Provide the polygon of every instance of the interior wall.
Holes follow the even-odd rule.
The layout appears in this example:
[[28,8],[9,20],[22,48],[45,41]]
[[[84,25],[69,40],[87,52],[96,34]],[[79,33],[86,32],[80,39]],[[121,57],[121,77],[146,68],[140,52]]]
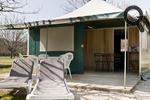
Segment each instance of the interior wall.
[[132,47],[139,47],[139,30],[135,27],[131,28],[129,28],[128,32],[129,30],[129,46]]
[[[72,26],[65,26],[63,27],[57,27],[41,28],[40,31],[40,52],[46,51],[46,40],[48,36],[48,47],[47,50],[50,51],[74,51],[74,27]],[[47,34],[48,31],[48,35]]]
[[[113,54],[114,50],[114,36],[113,29],[89,29],[85,30],[84,46],[84,60],[86,68],[86,70],[94,71],[96,67],[95,62],[94,54],[97,53],[104,53]],[[113,65],[112,66],[113,68]]]
[[147,32],[142,32],[141,35],[142,33],[141,39],[142,37],[142,46],[141,44],[142,48],[143,51],[148,49],[148,36],[149,36]]
[[[84,62],[86,69],[87,70],[94,71],[96,68],[94,54],[97,53],[114,54],[114,33],[113,29],[109,28],[107,29],[89,29],[85,30],[84,47]],[[128,45],[130,50],[129,50],[127,54],[128,54],[127,59],[128,67],[127,67],[129,72],[138,72],[139,70],[139,32],[137,28],[135,27],[130,27],[128,30]],[[111,69],[113,69],[114,65],[112,65]]]
[[129,28],[128,32],[129,30],[128,39],[129,37],[128,41],[130,41],[128,43],[129,45],[128,49],[129,47],[128,56],[128,71],[131,72],[139,72],[139,30],[135,27],[131,28]]
[[142,73],[145,73],[150,72],[150,34],[146,32],[141,32],[143,33],[140,32],[141,35],[142,33],[142,41],[141,39],[142,43],[142,46],[141,44],[142,48],[142,52],[140,53],[142,53],[141,58],[141,69]]

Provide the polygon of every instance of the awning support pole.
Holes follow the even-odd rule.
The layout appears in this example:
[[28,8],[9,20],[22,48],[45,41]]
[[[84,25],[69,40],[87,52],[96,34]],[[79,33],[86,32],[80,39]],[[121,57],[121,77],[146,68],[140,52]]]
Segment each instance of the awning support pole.
[[126,71],[126,67],[127,69],[126,64],[126,54],[127,46],[126,48],[127,44],[126,46],[127,42],[126,44],[127,40],[127,23],[125,21],[125,44],[124,57],[124,89],[126,89],[126,74],[127,76]]
[[48,47],[48,28],[47,26],[46,38],[46,60],[48,55],[48,53],[47,55]]
[[28,30],[27,39],[27,55],[29,55],[29,36],[30,38],[29,33],[30,35],[29,31],[29,28],[28,26]]
[[141,57],[142,53],[142,43],[141,45],[142,41],[142,34],[143,33],[139,32],[139,75],[141,79],[141,73],[142,75],[141,70],[141,65],[142,57],[141,59],[142,55]]

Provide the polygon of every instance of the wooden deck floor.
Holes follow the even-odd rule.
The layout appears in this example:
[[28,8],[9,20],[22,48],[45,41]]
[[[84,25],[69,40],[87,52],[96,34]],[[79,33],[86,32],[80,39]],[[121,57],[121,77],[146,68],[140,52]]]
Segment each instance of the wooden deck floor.
[[[67,78],[67,83],[70,88],[83,89],[87,89],[103,91],[110,91],[125,92],[129,93],[136,85],[139,81],[138,75],[133,73],[127,73],[127,85],[126,89],[124,89],[123,82],[123,73],[119,73],[103,72],[86,72],[83,74],[75,74],[71,76],[74,78],[70,79],[69,75],[65,78]],[[2,74],[0,75],[0,79],[2,79],[8,76],[8,73],[4,74]]]
[[123,83],[123,72],[118,73],[104,72],[87,72],[83,74],[77,74],[73,75],[73,77],[71,80],[68,75],[67,77],[67,81],[68,85],[72,88],[76,88],[89,89],[99,90],[112,91],[127,92],[131,92],[131,91],[135,86],[138,83],[139,79],[137,74],[131,73],[127,73],[127,84],[126,89],[124,88]]

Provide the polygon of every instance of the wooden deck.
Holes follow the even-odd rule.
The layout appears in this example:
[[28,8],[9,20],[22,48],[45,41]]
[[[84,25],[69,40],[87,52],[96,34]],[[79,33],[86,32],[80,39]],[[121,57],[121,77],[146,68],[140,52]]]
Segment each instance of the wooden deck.
[[85,89],[97,90],[110,91],[127,92],[131,92],[139,81],[138,75],[133,73],[127,73],[127,84],[126,88],[124,88],[123,83],[123,72],[117,73],[113,72],[115,73],[107,72],[109,73],[105,72],[87,72],[83,74],[77,74],[73,75],[73,77],[71,80],[68,75],[67,78],[67,82],[69,86],[69,87],[74,88],[78,88],[76,89],[80,88]]
[[[65,78],[67,78],[67,83],[70,88],[81,89],[95,90],[104,91],[113,91],[129,93],[130,92],[134,89],[136,85],[139,81],[138,75],[133,73],[127,73],[127,85],[126,89],[124,89],[123,82],[123,71],[122,73],[104,72],[87,72],[83,74],[75,74],[71,76],[74,78],[70,79],[69,75]],[[8,73],[4,74],[2,74],[0,75],[0,79],[2,79],[8,76]]]

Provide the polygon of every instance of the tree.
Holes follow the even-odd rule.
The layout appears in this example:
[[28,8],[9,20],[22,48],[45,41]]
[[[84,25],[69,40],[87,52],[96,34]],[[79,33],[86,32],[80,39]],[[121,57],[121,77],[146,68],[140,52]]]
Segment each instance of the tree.
[[[25,54],[27,50],[26,47],[27,49],[27,32],[24,30],[0,30],[0,53],[8,53],[9,51],[11,58],[15,55],[15,54],[19,52],[19,53],[23,53]],[[24,14],[33,14],[38,12],[40,10],[38,9],[35,11],[24,12],[21,8],[25,8],[23,7],[27,6],[27,0],[0,0],[0,13],[2,16],[1,15],[1,20],[0,24],[5,24],[10,25],[19,23],[23,23],[25,20],[15,15],[11,15],[15,13]]]
[[[92,0],[67,0],[67,1],[63,6],[63,8],[67,13],[72,11],[82,6],[88,2]],[[126,2],[123,0],[103,0],[115,6],[124,10],[125,8],[131,4],[132,3],[128,0]]]
[[[26,52],[27,44],[27,39],[26,34],[27,34],[25,30],[1,30],[0,33],[0,48],[1,46],[0,50],[1,52],[5,51],[6,52],[10,52],[11,57],[12,59],[12,56],[19,52],[24,53]],[[23,7],[27,6],[27,0],[0,0],[0,14],[5,16],[1,16],[1,22],[0,24],[6,24],[4,25],[8,24],[10,25],[12,24],[23,23],[25,20],[15,15],[11,15],[15,13],[24,14],[31,14],[38,13],[39,9],[35,10],[37,11],[24,12],[21,8],[25,8]],[[12,17],[7,17],[10,16]]]
[[[2,41],[1,41],[1,45],[5,46],[2,48],[6,48],[10,53],[10,54],[11,59],[14,55],[15,56],[16,53],[24,52],[26,51],[27,39],[26,34],[27,34],[25,30],[1,30],[0,32],[1,40],[4,40]],[[23,22],[23,20],[19,20],[18,17],[14,16],[12,17],[6,18],[4,23],[6,24],[10,24]]]
[[25,10],[24,12],[22,8],[26,7],[28,4],[27,0],[0,0],[0,14],[9,13],[13,13],[28,14],[34,14],[38,13],[40,9],[33,10],[26,12]]
[[14,12],[21,13],[21,11],[19,11],[19,9],[24,7],[24,5],[25,7],[27,3],[26,0],[0,0],[0,12]]

